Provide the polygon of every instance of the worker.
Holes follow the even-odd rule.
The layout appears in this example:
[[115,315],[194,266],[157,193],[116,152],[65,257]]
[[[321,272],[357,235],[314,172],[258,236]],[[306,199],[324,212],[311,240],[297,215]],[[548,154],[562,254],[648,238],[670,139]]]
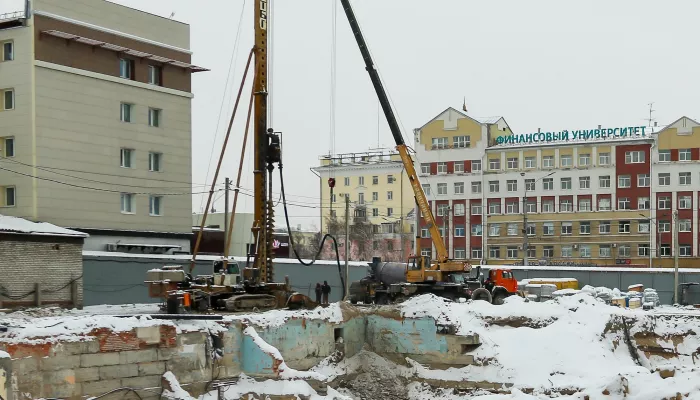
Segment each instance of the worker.
[[316,303],[321,304],[322,288],[320,282],[317,282],[315,289],[316,301]]
[[328,285],[327,281],[324,281],[322,288],[322,304],[327,305],[329,304],[328,298],[331,291],[331,289],[330,285]]

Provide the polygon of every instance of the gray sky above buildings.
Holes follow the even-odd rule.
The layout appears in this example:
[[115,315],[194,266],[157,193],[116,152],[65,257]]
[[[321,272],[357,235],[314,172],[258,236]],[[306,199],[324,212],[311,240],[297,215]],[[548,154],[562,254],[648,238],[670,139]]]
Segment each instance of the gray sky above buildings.
[[[634,126],[647,123],[649,102],[654,102],[654,116],[660,124],[670,123],[681,116],[700,117],[700,99],[694,90],[700,86],[696,42],[698,35],[695,20],[700,4],[692,0],[663,1],[639,0],[568,2],[553,0],[528,0],[474,1],[464,0],[356,0],[352,3],[403,126],[406,139],[412,142],[412,129],[420,126],[450,105],[461,110],[463,97],[472,116],[503,115],[515,132],[526,133],[538,130],[588,129],[597,126]],[[274,0],[272,95],[274,129],[284,132],[284,155],[288,201],[318,207],[319,181],[308,169],[318,164],[318,155],[329,153],[332,27],[332,2],[328,0]],[[175,13],[174,19],[191,24],[194,63],[213,70],[194,75],[193,128],[193,182],[199,185],[210,181],[253,34],[252,0],[112,0],[117,3],[167,17]],[[337,9],[336,152],[353,152],[393,144],[383,117],[378,125],[378,103],[340,5]],[[247,102],[243,102],[221,175],[235,179]],[[318,223],[318,209],[292,206],[292,225]],[[251,162],[247,162],[242,187],[252,188]],[[252,199],[242,195],[239,206],[250,212]],[[6,9],[23,0],[0,0],[0,9]],[[193,199],[193,210],[201,210],[201,197]],[[229,61],[235,47],[233,71],[229,74]],[[283,226],[282,208],[277,211],[278,225]],[[236,40],[243,5],[244,9],[240,35]],[[223,197],[216,202],[216,209],[223,210]],[[214,143],[214,158],[209,158]]]

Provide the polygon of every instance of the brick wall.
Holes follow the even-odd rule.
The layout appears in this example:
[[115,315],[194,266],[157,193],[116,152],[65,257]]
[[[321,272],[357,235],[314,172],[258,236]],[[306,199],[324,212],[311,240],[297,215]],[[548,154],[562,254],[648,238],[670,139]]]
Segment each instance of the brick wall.
[[0,286],[5,289],[1,292],[12,298],[0,295],[0,301],[4,307],[34,305],[36,298],[34,293],[24,297],[24,295],[34,291],[36,283],[40,283],[42,304],[57,304],[65,306],[73,306],[70,281],[76,280],[78,295],[78,307],[82,306],[83,296],[83,281],[81,277],[83,270],[82,248],[84,239],[51,238],[45,237],[36,238],[10,235],[1,235],[0,240],[0,270],[3,274],[0,278]]

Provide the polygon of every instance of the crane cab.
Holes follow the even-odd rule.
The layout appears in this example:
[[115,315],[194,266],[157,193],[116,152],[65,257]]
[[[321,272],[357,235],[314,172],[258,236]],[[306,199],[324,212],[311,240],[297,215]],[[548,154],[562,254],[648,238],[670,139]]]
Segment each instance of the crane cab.
[[425,271],[430,268],[430,257],[426,256],[410,256],[407,261],[406,278],[407,282],[412,283],[424,282],[426,277]]
[[235,260],[229,260],[224,268],[224,260],[218,260],[214,262],[213,269],[213,279],[214,285],[221,286],[232,286],[238,284],[240,284],[241,280],[240,268],[238,264]]

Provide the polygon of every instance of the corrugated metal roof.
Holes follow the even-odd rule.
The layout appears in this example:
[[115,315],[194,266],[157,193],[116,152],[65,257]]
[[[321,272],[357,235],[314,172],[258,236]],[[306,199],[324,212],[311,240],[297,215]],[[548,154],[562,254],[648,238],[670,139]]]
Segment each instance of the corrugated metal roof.
[[500,116],[492,116],[488,117],[471,117],[481,123],[486,124],[493,124],[498,122],[502,117]]
[[53,236],[88,237],[89,235],[85,233],[64,228],[49,223],[43,222],[39,223],[30,221],[22,218],[2,215],[0,215],[0,232],[5,233],[34,235]]

